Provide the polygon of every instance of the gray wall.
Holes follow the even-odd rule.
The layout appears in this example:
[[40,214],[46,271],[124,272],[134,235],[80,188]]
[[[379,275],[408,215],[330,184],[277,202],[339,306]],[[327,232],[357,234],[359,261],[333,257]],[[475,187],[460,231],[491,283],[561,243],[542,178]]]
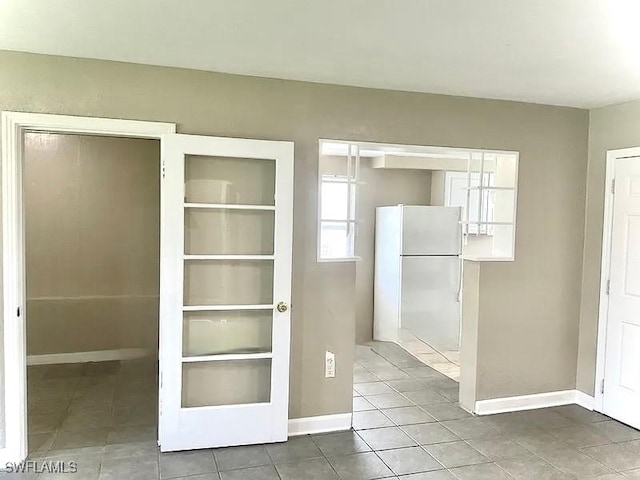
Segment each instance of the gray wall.
[[27,351],[28,355],[81,352],[130,348],[141,348],[156,356],[158,337],[160,146],[157,140],[37,133],[26,133],[25,138],[24,192],[26,217]]
[[[579,303],[584,223],[584,198],[587,151],[588,112],[584,110],[500,101],[379,90],[246,77],[167,68],[7,52],[0,52],[0,109],[177,122],[179,132],[295,141],[295,186],[290,417],[294,418],[351,411],[352,368],[355,337],[355,263],[316,264],[318,138],[332,138],[395,143],[516,150],[521,152],[516,259],[513,263],[482,264],[480,268],[477,393],[480,399],[575,388]],[[337,378],[323,379],[324,350],[336,353]]]
[[360,343],[371,341],[373,333],[373,307],[375,232],[375,211],[378,206],[403,204],[412,205],[429,205],[431,182],[431,170],[371,169],[369,158],[362,158],[360,165],[360,179],[363,183],[359,191],[357,215],[359,220],[356,253],[362,259],[356,263],[356,341]]
[[582,284],[582,295],[580,315],[580,337],[577,376],[577,388],[590,395],[594,395],[598,312],[599,302],[600,265],[601,260],[605,187],[605,167],[607,150],[640,146],[640,101],[626,103],[592,110],[590,114],[589,143],[589,157],[587,183],[585,236]]

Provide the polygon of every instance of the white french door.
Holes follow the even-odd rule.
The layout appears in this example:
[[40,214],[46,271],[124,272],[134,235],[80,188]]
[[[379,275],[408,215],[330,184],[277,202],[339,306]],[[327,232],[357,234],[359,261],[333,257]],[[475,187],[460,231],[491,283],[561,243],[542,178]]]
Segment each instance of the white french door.
[[613,199],[609,281],[609,294],[606,335],[605,366],[605,379],[603,393],[603,413],[640,429],[640,157],[615,159],[615,193]]
[[293,178],[293,143],[173,134],[163,137],[162,163],[160,358],[160,401],[159,442],[162,451],[170,451],[283,441],[287,440],[289,375]]

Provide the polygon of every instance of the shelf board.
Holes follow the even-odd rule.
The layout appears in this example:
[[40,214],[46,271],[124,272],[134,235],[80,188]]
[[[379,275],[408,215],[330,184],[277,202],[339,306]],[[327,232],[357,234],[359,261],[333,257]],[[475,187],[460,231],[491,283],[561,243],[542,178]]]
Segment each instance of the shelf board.
[[201,209],[213,209],[236,210],[254,210],[275,211],[276,207],[271,205],[258,205],[236,204],[229,204],[207,203],[184,203],[184,208]]
[[477,221],[469,222],[461,221],[460,223],[463,225],[505,225],[509,226],[510,225],[514,225],[514,223],[512,222],[491,222]]
[[495,261],[496,262],[510,262],[514,261],[514,257],[483,256],[465,255],[461,255],[462,260],[485,262]]
[[210,361],[228,361],[247,360],[268,359],[273,358],[273,354],[269,351],[264,353],[235,354],[225,354],[207,355],[187,357],[182,357],[182,362],[185,363],[212,362]]
[[235,255],[201,254],[196,254],[192,255],[188,254],[183,255],[184,260],[274,260],[276,256],[272,255]]
[[463,190],[476,190],[474,191],[483,190],[506,191],[515,191],[515,187],[509,187],[487,186],[474,186],[472,187],[464,187]]

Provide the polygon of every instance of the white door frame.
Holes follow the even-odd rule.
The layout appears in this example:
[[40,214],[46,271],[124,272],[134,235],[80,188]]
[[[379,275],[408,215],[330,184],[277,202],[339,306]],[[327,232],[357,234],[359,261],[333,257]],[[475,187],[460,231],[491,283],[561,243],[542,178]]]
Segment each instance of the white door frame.
[[609,303],[609,296],[607,292],[607,287],[610,276],[611,248],[611,243],[613,220],[615,166],[616,160],[631,157],[640,157],[640,147],[634,147],[607,151],[606,158],[605,193],[601,269],[597,338],[597,346],[595,380],[594,410],[602,412],[604,397],[602,387],[605,377],[606,343]]
[[2,399],[4,406],[5,445],[0,450],[0,466],[4,466],[6,462],[18,462],[24,460],[27,454],[26,366],[25,289],[24,222],[22,183],[23,151],[23,134],[27,131],[82,134],[136,138],[158,139],[162,142],[163,135],[175,133],[177,125],[169,123],[45,114],[3,111],[1,115],[2,154],[1,163],[2,179],[0,195],[2,199],[2,255],[3,343],[4,389]]

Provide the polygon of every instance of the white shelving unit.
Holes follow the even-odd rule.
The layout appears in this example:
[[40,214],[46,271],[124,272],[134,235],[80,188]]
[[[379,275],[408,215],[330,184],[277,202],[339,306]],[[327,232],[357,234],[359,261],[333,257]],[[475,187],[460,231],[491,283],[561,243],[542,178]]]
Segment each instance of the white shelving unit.
[[[518,154],[514,152],[470,152],[467,164],[466,206],[464,210],[462,223],[464,236],[463,258],[478,261],[509,261],[514,259],[515,251],[515,239],[517,188]],[[473,184],[472,178],[478,178],[477,186]],[[472,204],[478,211],[471,212]]]

